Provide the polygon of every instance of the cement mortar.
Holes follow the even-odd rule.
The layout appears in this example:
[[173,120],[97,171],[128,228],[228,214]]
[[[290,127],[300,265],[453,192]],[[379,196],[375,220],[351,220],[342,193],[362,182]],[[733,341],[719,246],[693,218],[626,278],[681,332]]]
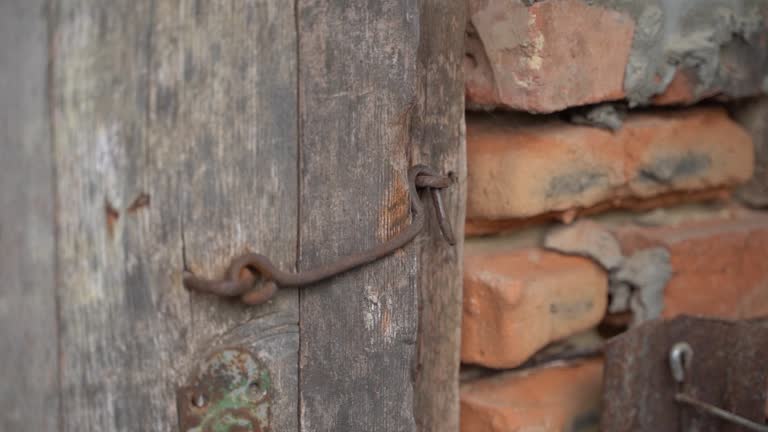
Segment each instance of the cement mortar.
[[571,123],[596,127],[606,129],[614,132],[620,130],[627,114],[627,110],[625,105],[617,103],[604,103],[583,107],[577,107],[567,113],[567,118]]
[[[632,50],[626,70],[624,85],[630,106],[649,104],[653,96],[664,92],[678,72],[695,77],[694,97],[698,99],[709,96],[713,89],[722,90],[725,96],[738,97],[753,93],[761,87],[768,87],[768,54],[764,48],[765,28],[764,18],[768,12],[768,3],[764,0],[584,0],[589,4],[625,12],[635,18],[636,26]],[[734,65],[739,69],[733,74]]]
[[543,243],[544,248],[570,255],[576,255],[588,257],[608,271],[610,300],[607,310],[611,313],[619,313],[631,310],[633,316],[632,325],[661,317],[664,305],[664,290],[672,274],[670,251],[662,247],[654,247],[641,250],[628,257],[623,256],[619,242],[612,233],[598,223],[585,219],[572,225],[556,227],[548,232]]

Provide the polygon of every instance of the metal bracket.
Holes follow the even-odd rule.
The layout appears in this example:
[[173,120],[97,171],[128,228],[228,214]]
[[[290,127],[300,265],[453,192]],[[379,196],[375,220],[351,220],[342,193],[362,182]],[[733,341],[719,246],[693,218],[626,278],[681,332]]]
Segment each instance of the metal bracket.
[[671,347],[669,361],[671,370],[673,377],[677,383],[679,392],[675,396],[675,401],[695,408],[702,412],[735,425],[738,425],[751,431],[760,432],[768,432],[768,426],[748,419],[686,394],[686,390],[691,384],[687,378],[687,372],[691,367],[694,355],[694,351],[687,342],[679,342]]
[[214,353],[201,365],[192,383],[177,390],[177,402],[180,432],[270,432],[271,406],[271,379],[268,369],[248,351],[240,348],[225,348]]
[[605,349],[604,391],[601,430],[616,432],[632,431],[675,432],[686,431],[709,432],[764,430],[766,392],[768,348],[768,325],[760,323],[684,317],[667,320],[650,321],[632,329],[608,343]]

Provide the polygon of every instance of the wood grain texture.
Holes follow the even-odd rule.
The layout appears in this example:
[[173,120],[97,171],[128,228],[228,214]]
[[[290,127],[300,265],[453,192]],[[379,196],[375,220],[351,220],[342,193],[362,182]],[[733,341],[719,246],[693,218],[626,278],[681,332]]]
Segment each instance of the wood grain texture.
[[[462,108],[456,101],[460,49],[444,53],[439,39],[426,36],[432,26],[454,30],[462,25],[459,8],[451,6],[444,15],[419,10],[428,4],[405,0],[384,4],[351,5],[331,0],[301,0],[295,5],[277,1],[59,0],[51,12],[51,114],[57,233],[56,256],[60,349],[61,431],[176,429],[175,390],[204,355],[222,345],[245,344],[270,367],[275,388],[272,426],[277,430],[415,430],[456,424],[452,415],[438,421],[439,410],[455,407],[457,339],[461,248],[449,249],[431,226],[429,235],[383,261],[302,292],[300,302],[295,291],[284,291],[271,303],[256,308],[186,291],[181,285],[181,269],[219,276],[232,256],[246,250],[264,252],[287,270],[299,263],[303,270],[371,246],[392,236],[409,224],[406,168],[419,161],[453,172],[460,184],[446,196],[460,238],[464,181]],[[449,395],[439,402],[436,391]],[[446,296],[437,290],[448,285]]]
[[420,43],[418,51],[418,103],[412,117],[411,138],[415,161],[429,165],[442,172],[452,174],[454,185],[443,191],[443,199],[452,222],[457,244],[451,247],[442,237],[434,215],[430,207],[428,233],[419,244],[419,285],[420,289],[418,351],[415,384],[415,409],[418,431],[459,431],[459,379],[462,303],[462,279],[466,184],[463,63],[466,14],[466,2],[461,0],[420,0]]
[[[463,52],[463,5],[408,1],[358,3],[354,5],[332,0],[302,0],[298,1],[300,116],[300,269],[307,269],[373,246],[403,229],[410,222],[406,181],[407,167],[422,161],[454,173],[460,184],[446,195],[459,238],[462,234],[464,174],[463,139],[463,92],[459,67]],[[387,259],[301,291],[300,408],[303,431],[331,430],[403,431],[445,426],[458,430],[458,331],[461,299],[460,292],[461,247],[448,247],[433,225],[414,242]]]
[[270,304],[256,308],[186,291],[180,283],[183,267],[210,276],[220,275],[233,255],[250,248],[268,253],[278,263],[289,268],[295,264],[296,224],[296,76],[293,7],[280,1],[60,0],[55,12],[53,45],[54,136],[59,212],[58,261],[62,351],[62,431],[176,430],[175,391],[203,355],[224,343],[246,343],[272,368],[276,391],[274,426],[281,430],[296,430],[296,361],[298,317],[295,292],[286,291]]
[[56,310],[54,291],[54,241],[53,218],[54,207],[47,90],[48,35],[45,2],[41,0],[13,0],[0,2],[0,120],[0,344],[3,348],[0,363],[0,431],[47,431],[56,429],[58,420],[58,383]]
[[[55,19],[52,90],[54,95],[54,154],[56,159],[58,212],[58,294],[60,298],[61,333],[62,431],[89,431],[170,430],[175,423],[174,386],[182,377],[184,354],[188,353],[190,318],[189,297],[179,282],[182,257],[178,169],[179,145],[153,146],[147,132],[151,116],[149,63],[151,55],[153,5],[151,1],[70,0],[58,2]],[[127,210],[141,195],[149,195],[149,204],[132,212]]]
[[[296,43],[293,5],[280,0],[216,1],[176,1],[158,2],[153,39],[152,78],[154,113],[150,129],[154,147],[177,146],[176,155],[182,160],[180,196],[185,266],[194,273],[220,277],[233,257],[247,251],[263,253],[282,268],[293,270],[296,262],[297,212],[297,124]],[[222,345],[240,344],[247,346],[271,369],[273,387],[273,430],[297,430],[298,298],[296,290],[281,290],[270,303],[255,307],[210,295],[192,294],[189,306],[192,320],[189,341],[196,360]]]
[[[300,233],[299,268],[305,270],[371,247],[398,232],[409,224],[407,183],[408,155],[408,119],[416,94],[416,52],[418,40],[418,3],[406,0],[386,2],[349,2],[329,0],[298,0],[299,39],[300,185]],[[416,246],[412,243],[394,256],[300,291],[300,419],[302,431],[414,431],[412,369],[415,360],[417,328],[417,271]]]

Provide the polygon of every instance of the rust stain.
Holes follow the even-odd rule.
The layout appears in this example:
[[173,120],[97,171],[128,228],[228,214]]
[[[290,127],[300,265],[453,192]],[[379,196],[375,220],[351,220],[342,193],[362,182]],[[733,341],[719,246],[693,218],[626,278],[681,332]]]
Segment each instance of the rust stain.
[[132,203],[127,209],[127,212],[133,213],[141,209],[141,208],[148,207],[150,203],[150,195],[143,192],[137,196]]
[[380,330],[381,334],[385,337],[392,333],[391,323],[390,308],[388,303],[384,302],[380,325]]
[[119,212],[113,207],[108,198],[105,198],[105,212],[106,226],[109,238],[113,238],[115,226],[120,216]]
[[415,96],[406,106],[400,114],[399,114],[394,126],[399,128],[397,143],[399,146],[399,150],[404,150],[407,148],[410,141],[410,133],[414,111],[417,106],[417,101]]
[[396,122],[396,126],[400,126],[402,128],[407,131],[410,127],[413,111],[417,104],[416,97],[413,97],[410,101],[400,113]]
[[382,210],[379,216],[379,224],[377,232],[377,236],[380,241],[385,241],[406,227],[409,222],[409,198],[408,187],[403,181],[398,178],[393,181],[388,191],[385,193],[383,202],[381,206]]

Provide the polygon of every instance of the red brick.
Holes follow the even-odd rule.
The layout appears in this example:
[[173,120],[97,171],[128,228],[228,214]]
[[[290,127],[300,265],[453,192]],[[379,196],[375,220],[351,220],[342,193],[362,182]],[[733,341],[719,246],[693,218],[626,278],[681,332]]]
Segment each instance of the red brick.
[[599,7],[589,6],[581,0],[564,0],[541,2],[527,8],[522,1],[494,0],[469,0],[472,27],[467,45],[468,54],[465,62],[466,92],[469,105],[496,106],[501,105],[509,108],[534,112],[552,112],[570,106],[623,98],[623,77],[633,40],[634,22],[628,15]]
[[562,365],[521,372],[509,372],[470,382],[461,385],[461,432],[557,432],[577,430],[585,423],[589,424],[599,417],[599,409],[602,386],[602,360],[590,360],[570,365]]
[[[657,24],[672,28],[656,32],[651,22],[644,20],[642,14],[653,8],[635,8],[607,0],[554,0],[537,2],[527,7],[524,1],[500,0],[468,0],[470,24],[466,43],[465,82],[467,105],[471,108],[504,108],[539,113],[553,112],[570,107],[627,98],[637,104],[686,105],[711,97],[739,98],[761,94],[768,65],[766,29],[768,6],[756,6],[747,13],[734,5],[716,10],[707,5],[689,1],[682,15],[676,2],[660,2],[659,16],[670,22]],[[710,51],[697,44],[697,37],[705,33],[713,45]],[[685,20],[686,35],[682,37],[673,29]],[[748,28],[744,23],[752,18],[755,25],[762,19],[762,27]],[[726,23],[722,18],[729,11],[737,18]],[[680,63],[676,69],[671,69],[671,62]],[[664,78],[674,73],[669,84]]]
[[752,176],[754,155],[751,137],[720,108],[693,108],[685,110],[638,113],[630,114],[621,129],[615,133],[592,127],[573,125],[554,119],[543,120],[501,115],[472,115],[467,120],[468,184],[467,216],[470,222],[521,219],[554,212],[576,211],[609,203],[609,207],[635,206],[637,201],[672,193],[699,191],[733,185],[747,180]]
[[520,365],[540,349],[552,342],[597,325],[604,315],[607,301],[607,274],[589,259],[562,255],[537,249],[497,250],[485,252],[468,252],[465,258],[461,360],[465,362],[496,368],[508,368]]
[[716,188],[711,188],[699,191],[687,191],[667,193],[651,198],[623,198],[619,200],[607,201],[587,208],[571,209],[560,211],[552,211],[533,217],[518,219],[502,219],[498,220],[470,219],[465,222],[465,236],[471,237],[515,231],[555,221],[567,224],[579,218],[599,214],[618,207],[632,211],[639,212],[691,203],[708,202],[727,202],[731,197],[731,192],[728,186]]
[[623,253],[627,255],[648,247],[662,246],[670,251],[673,274],[665,289],[663,317],[672,317],[682,314],[692,314],[734,319],[741,319],[768,316],[768,215],[757,213],[738,214],[730,219],[720,219],[692,222],[676,226],[650,227],[633,226],[613,229],[621,244]]

